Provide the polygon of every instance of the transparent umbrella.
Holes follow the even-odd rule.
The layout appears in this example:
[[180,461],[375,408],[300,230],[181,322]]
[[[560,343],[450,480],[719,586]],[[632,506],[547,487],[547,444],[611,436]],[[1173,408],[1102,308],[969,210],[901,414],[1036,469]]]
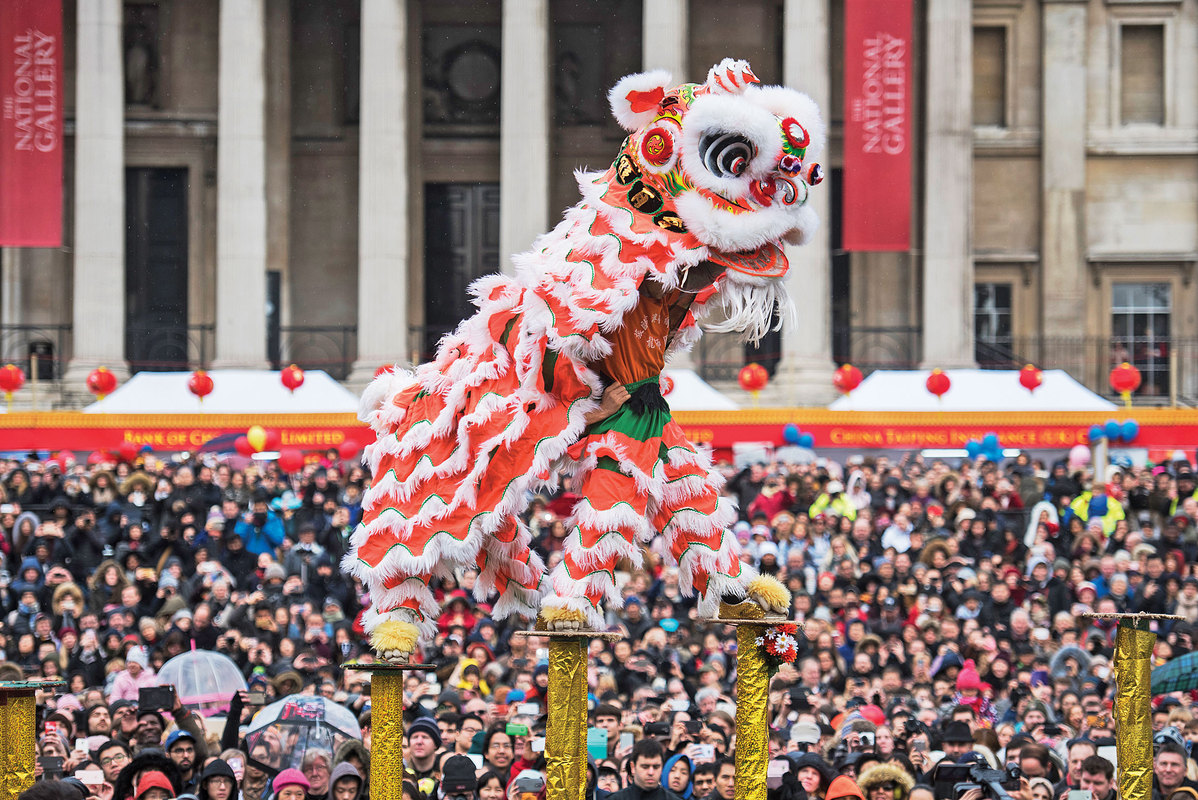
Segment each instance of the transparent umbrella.
[[298,768],[305,753],[311,750],[323,750],[331,756],[338,746],[345,741],[353,739],[361,740],[361,731],[354,714],[344,707],[324,697],[298,694],[288,696],[261,709],[254,717],[245,736],[251,764],[272,774],[290,767]]
[[166,662],[157,675],[163,683],[173,684],[184,706],[197,711],[204,716],[226,713],[234,693],[248,689],[246,682],[235,662],[223,654],[204,650],[195,650],[182,653]]

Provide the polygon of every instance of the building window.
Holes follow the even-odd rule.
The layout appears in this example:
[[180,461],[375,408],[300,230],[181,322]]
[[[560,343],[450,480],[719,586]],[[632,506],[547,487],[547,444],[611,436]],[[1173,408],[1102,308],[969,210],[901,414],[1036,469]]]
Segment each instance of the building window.
[[1171,285],[1163,283],[1115,283],[1112,287],[1112,333],[1110,362],[1112,366],[1128,361],[1140,370],[1142,378],[1140,393],[1155,396],[1167,396],[1169,389],[1169,353],[1171,342]]
[[423,98],[425,133],[434,136],[497,137],[499,132],[500,100],[500,47],[501,33],[499,25],[429,25],[424,27],[423,44]]
[[1121,119],[1123,124],[1138,124],[1165,125],[1165,91],[1164,26],[1159,24],[1137,25],[1128,24],[1120,27],[1120,96]]
[[981,367],[997,368],[1010,366],[1017,360],[1013,345],[1012,324],[1012,306],[1013,288],[1011,283],[976,283],[975,288],[974,321],[975,343],[975,359]]
[[973,35],[973,125],[978,126],[1006,127],[1007,28],[1003,27],[974,27]]

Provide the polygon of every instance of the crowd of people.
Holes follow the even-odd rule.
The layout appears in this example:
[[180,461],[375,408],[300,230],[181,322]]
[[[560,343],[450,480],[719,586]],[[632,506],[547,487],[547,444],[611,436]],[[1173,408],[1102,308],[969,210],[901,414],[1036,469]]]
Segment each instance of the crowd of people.
[[[854,455],[840,461],[721,467],[743,516],[734,529],[746,561],[780,578],[792,592],[800,655],[770,679],[769,788],[774,800],[972,800],[1004,791],[1018,800],[1115,800],[1111,622],[1085,618],[1085,612],[1143,611],[1181,615],[1185,621],[1159,625],[1155,664],[1194,650],[1198,620],[1198,489],[1189,461],[1089,469],[1066,461],[931,461]],[[65,686],[40,692],[38,778],[27,800],[169,800],[355,800],[370,797],[370,678],[351,663],[370,656],[358,620],[368,595],[338,569],[371,476],[331,452],[291,475],[266,462],[142,453],[134,463],[63,464],[32,454],[0,461],[0,680],[61,680]],[[644,568],[617,573],[625,603],[607,615],[620,640],[590,650],[587,797],[600,800],[733,800],[735,789],[735,635],[698,619],[668,552],[656,542],[645,545]],[[475,572],[467,570],[434,581],[442,609],[436,639],[417,655],[434,669],[406,676],[405,800],[536,800],[545,796],[546,640],[508,635],[529,621],[491,619],[488,599],[474,597]],[[339,736],[326,748],[292,749],[281,760],[245,737],[248,724],[265,705],[296,694],[343,706],[357,717],[362,737]],[[1198,728],[1190,692],[1154,698],[1154,800],[1198,800],[1198,767],[1189,756]],[[249,689],[232,696],[227,712],[202,718],[180,692],[154,692],[163,663],[192,648],[225,654],[241,669]],[[526,520],[547,565],[559,558],[575,496],[566,482],[555,496],[531,498]],[[1022,773],[970,789],[969,767],[1005,770],[1012,764]]]

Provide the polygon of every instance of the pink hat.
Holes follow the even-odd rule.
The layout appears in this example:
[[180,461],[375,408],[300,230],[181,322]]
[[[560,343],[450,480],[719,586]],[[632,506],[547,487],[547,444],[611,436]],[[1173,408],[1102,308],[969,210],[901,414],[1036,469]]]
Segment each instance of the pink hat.
[[274,779],[272,783],[272,789],[277,795],[283,787],[290,785],[297,785],[303,788],[306,793],[311,789],[309,782],[300,770],[293,768],[288,768],[280,772]]
[[956,684],[958,691],[970,689],[978,691],[982,690],[982,683],[974,661],[968,658],[965,662],[957,677]]

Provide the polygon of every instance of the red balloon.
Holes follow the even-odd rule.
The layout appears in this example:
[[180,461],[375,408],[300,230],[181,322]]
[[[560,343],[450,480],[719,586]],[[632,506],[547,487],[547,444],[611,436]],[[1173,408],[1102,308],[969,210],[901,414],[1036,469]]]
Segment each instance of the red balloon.
[[338,453],[341,459],[348,460],[355,458],[359,453],[361,448],[357,442],[350,439],[346,439],[337,446]]
[[101,400],[116,388],[117,383],[117,379],[115,375],[105,367],[101,366],[93,370],[86,378],[86,385],[89,391],[94,394]]
[[1124,362],[1111,370],[1109,380],[1111,387],[1120,394],[1128,394],[1137,390],[1141,384],[1141,374],[1139,370],[1128,362]]
[[66,472],[69,466],[77,462],[77,460],[73,452],[69,451],[60,451],[54,458],[55,463],[60,467],[61,471]]
[[281,447],[281,436],[277,431],[269,430],[266,433],[264,449],[268,451],[279,451]]
[[236,438],[234,442],[234,448],[240,455],[248,457],[254,454],[255,450],[253,446],[245,435],[241,435]]
[[934,369],[927,379],[925,385],[928,391],[940,398],[951,389],[951,381],[948,375],[942,370],[938,369]]
[[131,441],[122,441],[118,448],[118,454],[123,461],[131,463],[135,460],[140,451],[139,445]]
[[111,458],[107,452],[98,450],[99,451],[94,451],[88,455],[86,463],[90,466],[95,466]]
[[295,364],[291,364],[286,368],[281,371],[280,378],[283,385],[292,393],[304,383],[305,377],[304,371]]
[[769,376],[767,371],[762,365],[755,363],[750,363],[741,368],[738,374],[738,382],[742,389],[749,392],[758,392],[765,388],[769,380]]
[[849,394],[859,386],[863,379],[862,371],[850,364],[844,364],[835,371],[833,378],[834,387],[843,394]]
[[298,472],[303,468],[305,461],[303,454],[299,450],[289,449],[281,452],[277,461],[278,466],[285,472],[290,473]]
[[1042,383],[1042,371],[1032,364],[1028,364],[1019,371],[1019,384],[1030,392],[1034,392]]
[[206,371],[201,369],[194,372],[190,377],[187,384],[188,388],[191,393],[199,398],[201,402],[208,395],[213,391],[214,386],[212,378],[208,375]]
[[0,390],[9,395],[19,390],[23,385],[25,381],[25,374],[21,369],[13,364],[10,363],[0,368]]
[[674,390],[675,386],[673,379],[663,374],[660,379],[660,390],[663,396],[667,396]]

